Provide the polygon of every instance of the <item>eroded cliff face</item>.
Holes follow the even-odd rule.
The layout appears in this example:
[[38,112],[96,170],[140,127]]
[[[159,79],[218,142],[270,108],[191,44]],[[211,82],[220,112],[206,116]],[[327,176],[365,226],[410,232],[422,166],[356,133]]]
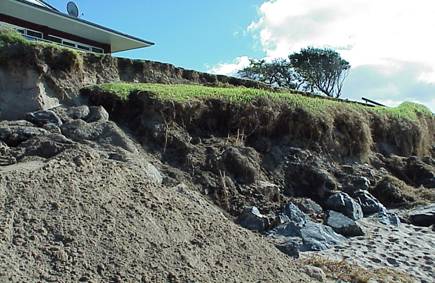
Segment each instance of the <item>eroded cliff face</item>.
[[[425,280],[434,276],[427,269],[430,264],[417,262],[412,244],[415,232],[412,226],[406,226],[406,240],[397,242],[389,240],[391,235],[404,238],[396,226],[400,218],[386,209],[411,207],[435,202],[435,159],[431,152],[434,142],[434,117],[418,117],[417,121],[402,121],[371,113],[336,111],[324,119],[303,109],[293,109],[261,98],[243,105],[217,99],[190,102],[162,101],[147,92],[134,93],[125,100],[83,87],[92,84],[121,81],[135,82],[182,83],[266,87],[254,82],[184,70],[167,64],[74,53],[53,48],[32,48],[18,45],[0,51],[0,214],[5,221],[0,226],[0,265],[6,272],[0,273],[0,278],[9,282],[37,281],[180,282],[249,282],[259,280],[285,282],[335,282],[339,279],[352,282],[363,273],[366,282],[370,279],[386,282],[414,282],[396,270],[380,277],[370,272],[376,267],[391,267],[391,257],[414,266],[411,275]],[[353,263],[343,271],[343,263],[318,259],[314,261],[322,270],[287,257],[331,247],[339,242],[351,246],[353,241],[344,238],[364,234],[360,240],[370,244],[362,254],[354,253],[369,270],[356,268]],[[430,228],[419,228],[417,246],[434,238]],[[352,224],[349,229],[338,229],[331,214]],[[327,266],[340,267],[338,276]],[[411,218],[404,214],[402,220],[415,224]],[[382,241],[381,245],[371,235],[380,235]],[[42,108],[51,110],[28,113]]]
[[44,47],[17,45],[2,48],[0,59],[0,119],[19,119],[21,113],[52,108],[60,103],[72,105],[80,104],[78,95],[81,88],[88,85],[113,82],[188,83],[215,85],[229,85],[262,88],[268,87],[260,83],[229,77],[198,72],[176,67],[172,65],[157,62],[134,60],[112,57],[108,55],[100,55],[74,52],[53,47]]

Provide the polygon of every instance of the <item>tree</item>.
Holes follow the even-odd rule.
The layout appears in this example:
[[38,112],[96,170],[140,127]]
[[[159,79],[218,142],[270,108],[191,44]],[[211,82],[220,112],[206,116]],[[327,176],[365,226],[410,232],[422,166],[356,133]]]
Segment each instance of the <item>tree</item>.
[[330,97],[340,97],[344,81],[348,74],[351,67],[349,63],[345,60],[335,51],[330,49],[322,49],[309,47],[301,50],[299,53],[294,53],[289,56],[290,64],[294,69],[302,78],[304,82],[304,89],[312,91],[319,91]]
[[286,88],[298,89],[302,83],[295,72],[291,66],[289,61],[284,59],[277,59],[267,63],[264,59],[260,60],[255,60],[251,59],[249,66],[239,71],[238,74],[240,77],[254,80],[262,82],[274,86]]

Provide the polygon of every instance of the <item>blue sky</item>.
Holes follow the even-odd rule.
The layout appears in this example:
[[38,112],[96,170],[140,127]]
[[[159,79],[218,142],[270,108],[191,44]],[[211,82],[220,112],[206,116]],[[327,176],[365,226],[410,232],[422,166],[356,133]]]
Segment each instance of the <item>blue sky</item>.
[[[352,69],[343,89],[343,97],[359,101],[363,96],[393,106],[405,101],[413,101],[428,105],[435,113],[435,40],[429,36],[435,29],[435,0],[417,0],[412,3],[408,0],[225,0],[138,0],[110,1],[75,0],[83,14],[83,18],[156,43],[154,47],[118,54],[117,56],[131,57],[165,62],[186,68],[222,74],[232,75],[249,62],[249,58],[264,58],[268,60],[285,56],[308,46],[334,48],[351,63]],[[68,1],[60,0],[46,0],[63,12]]]
[[[257,15],[257,11],[262,1],[258,0],[166,0],[136,0],[110,1],[76,0],[83,18],[156,43],[153,47],[130,52],[121,53],[116,56],[123,56],[168,62],[182,67],[205,71],[218,63],[230,61],[242,54],[247,54],[252,57],[260,57],[264,54],[260,48],[254,49],[254,39],[245,32],[246,28]],[[67,1],[61,0],[48,0],[48,2],[60,10],[65,11]]]

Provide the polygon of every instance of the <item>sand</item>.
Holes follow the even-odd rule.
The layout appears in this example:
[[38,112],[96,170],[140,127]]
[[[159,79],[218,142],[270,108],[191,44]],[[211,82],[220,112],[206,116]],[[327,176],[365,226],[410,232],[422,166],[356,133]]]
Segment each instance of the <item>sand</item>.
[[308,257],[314,254],[319,255],[336,260],[343,260],[360,265],[369,269],[378,268],[390,268],[399,270],[408,274],[415,278],[419,282],[435,283],[435,233],[430,228],[414,226],[402,223],[399,227],[378,223],[375,219],[367,218],[360,222],[366,232],[365,236],[351,238],[344,244],[319,253],[304,253],[302,257]]

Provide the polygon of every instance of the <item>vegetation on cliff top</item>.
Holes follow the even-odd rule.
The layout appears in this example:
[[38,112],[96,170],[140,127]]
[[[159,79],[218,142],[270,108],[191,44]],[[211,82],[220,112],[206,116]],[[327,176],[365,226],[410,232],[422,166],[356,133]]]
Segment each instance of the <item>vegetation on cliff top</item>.
[[139,91],[150,92],[158,99],[164,101],[170,101],[183,102],[204,100],[211,99],[220,99],[234,103],[248,103],[260,98],[265,98],[277,102],[284,102],[293,108],[301,108],[315,115],[326,115],[330,111],[338,111],[336,110],[366,112],[381,115],[396,119],[405,119],[414,121],[423,116],[431,117],[434,114],[426,107],[419,104],[408,102],[404,102],[400,106],[392,108],[380,107],[369,107],[361,104],[344,101],[323,98],[311,95],[304,95],[290,91],[277,91],[239,87],[213,87],[197,85],[177,84],[170,85],[164,84],[132,83],[110,83],[92,86],[91,85],[90,89],[111,94],[123,100],[127,100],[130,94]]
[[40,47],[50,48],[54,49],[68,52],[72,54],[77,57],[78,57],[81,51],[57,44],[43,41],[35,41],[27,40],[24,36],[13,29],[7,28],[0,28],[0,49],[14,45],[19,45],[27,47],[32,47],[34,48],[39,46]]

